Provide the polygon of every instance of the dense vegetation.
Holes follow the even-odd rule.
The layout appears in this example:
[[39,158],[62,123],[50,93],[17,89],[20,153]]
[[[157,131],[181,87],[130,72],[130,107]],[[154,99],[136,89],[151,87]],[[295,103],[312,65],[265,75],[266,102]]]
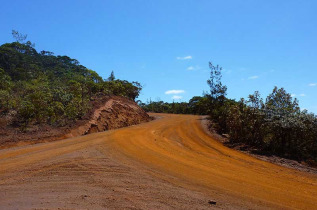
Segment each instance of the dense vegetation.
[[13,35],[16,39],[16,42],[3,44],[0,48],[0,116],[6,116],[10,115],[12,120],[10,123],[20,126],[23,130],[31,123],[48,123],[56,126],[63,125],[69,122],[80,118],[85,115],[90,108],[90,101],[95,97],[99,95],[118,95],[127,97],[133,100],[138,96],[142,88],[138,82],[127,82],[129,81],[115,79],[113,72],[107,80],[103,80],[95,71],[91,70],[80,64],[77,60],[64,56],[56,56],[51,52],[45,51],[37,52],[33,45],[30,41],[24,42],[27,37],[13,30]]
[[169,103],[162,101],[151,101],[151,100],[146,103],[139,101],[139,106],[141,106],[144,110],[148,112],[163,113],[184,114],[189,114],[206,115],[210,112],[207,111],[209,110],[208,99],[207,97],[195,96],[187,102],[179,102],[181,103],[175,102]]
[[314,114],[300,110],[297,99],[293,99],[290,94],[285,91],[285,89],[274,87],[272,93],[267,96],[265,102],[257,91],[246,99],[241,99],[238,101],[226,98],[227,87],[221,83],[221,67],[210,64],[211,74],[210,78],[207,82],[210,88],[210,93],[206,93],[203,97],[193,97],[188,103],[184,102],[180,103],[149,102],[148,104],[141,103],[141,106],[148,111],[168,113],[199,114],[208,114],[211,118],[213,127],[221,134],[229,134],[231,143],[242,143],[256,148],[263,153],[279,155],[279,156],[301,160],[305,160],[311,163],[316,163],[317,159],[317,118]]

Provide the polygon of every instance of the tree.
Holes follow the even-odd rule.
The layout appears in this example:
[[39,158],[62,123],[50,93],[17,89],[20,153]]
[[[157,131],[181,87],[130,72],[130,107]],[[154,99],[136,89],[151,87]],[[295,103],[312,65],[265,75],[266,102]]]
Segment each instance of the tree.
[[208,114],[209,110],[208,103],[208,99],[207,97],[195,96],[189,100],[188,106],[192,114]]
[[18,32],[19,31],[12,30],[12,34],[13,38],[17,41],[15,42],[23,43],[23,41],[25,41],[27,37],[27,35],[24,35]]
[[128,96],[129,97],[134,100],[139,96],[141,91],[143,87],[142,86],[139,82],[133,81],[132,83],[132,87],[131,87],[129,92],[130,92]]
[[108,78],[108,81],[114,81],[115,79],[114,73],[113,70]]
[[210,95],[213,101],[222,101],[225,99],[227,88],[224,84],[223,86],[221,80],[222,78],[222,73],[221,75],[222,67],[219,67],[219,65],[215,66],[211,63],[213,62],[209,62],[210,74],[210,79],[206,81],[210,88]]
[[263,100],[260,95],[259,91],[255,91],[254,94],[250,95],[252,94],[249,95],[249,100],[247,102],[249,103],[250,107],[251,107],[255,110],[258,109],[262,109],[263,105],[264,107]]
[[266,99],[266,105],[265,103],[266,109],[270,110],[275,113],[283,114],[284,113],[294,113],[299,111],[298,101],[295,97],[295,99],[292,98],[291,94],[287,93],[284,88],[277,89],[279,88],[275,86],[272,92]]
[[208,84],[210,88],[210,94],[206,95],[209,99],[210,113],[209,113],[211,118],[215,124],[215,126],[219,132],[224,132],[226,129],[226,122],[228,115],[229,108],[227,107],[228,103],[226,103],[225,104],[227,87],[226,86],[222,84],[221,80],[222,76],[221,72],[223,68],[218,66],[220,65],[214,66],[211,61],[210,63],[209,61],[210,75],[210,79],[207,80],[207,84]]

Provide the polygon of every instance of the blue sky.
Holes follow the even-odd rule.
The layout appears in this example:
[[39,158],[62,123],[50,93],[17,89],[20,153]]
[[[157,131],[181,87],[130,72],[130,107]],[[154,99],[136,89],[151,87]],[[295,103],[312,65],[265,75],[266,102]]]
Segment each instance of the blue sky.
[[96,71],[106,79],[113,69],[117,78],[141,82],[144,86],[140,99],[144,101],[148,99],[170,101],[188,101],[192,96],[199,95],[208,90],[206,82],[209,76],[208,61],[221,65],[224,69],[223,81],[228,87],[228,97],[238,99],[259,90],[263,97],[270,93],[274,86],[283,87],[300,100],[301,107],[317,113],[317,1],[269,0],[214,1],[210,0],[162,0],[158,1],[140,0],[90,1],[44,1],[40,0],[16,1],[0,0],[1,9],[0,18],[0,44],[13,41],[11,34],[12,28],[28,35],[28,39],[36,44],[36,49],[52,51],[57,55],[67,55],[80,61],[81,64]]

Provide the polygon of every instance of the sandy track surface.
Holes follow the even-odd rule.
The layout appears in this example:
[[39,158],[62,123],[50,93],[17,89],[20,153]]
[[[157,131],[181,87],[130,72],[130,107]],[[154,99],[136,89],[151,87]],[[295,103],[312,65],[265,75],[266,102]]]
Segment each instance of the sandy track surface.
[[[157,209],[208,209],[212,208],[229,209],[265,209],[269,208],[290,209],[316,209],[317,199],[317,175],[286,168],[262,161],[226,147],[212,138],[202,129],[200,116],[156,114],[160,118],[154,121],[126,128],[83,136],[75,138],[1,150],[0,155],[0,209]],[[208,200],[217,201],[215,205],[208,204]]]

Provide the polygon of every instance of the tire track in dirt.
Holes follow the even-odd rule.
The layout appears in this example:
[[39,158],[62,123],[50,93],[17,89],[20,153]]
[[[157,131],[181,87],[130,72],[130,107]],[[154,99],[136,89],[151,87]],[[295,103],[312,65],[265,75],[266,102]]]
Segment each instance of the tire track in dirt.
[[[79,208],[88,209],[117,208],[148,209],[167,209],[171,208],[186,209],[206,209],[211,207],[224,209],[267,208],[294,209],[316,209],[317,197],[317,175],[289,169],[259,160],[237,151],[227,148],[204,132],[199,116],[183,115],[154,114],[160,118],[151,122],[125,128],[58,141],[0,150],[0,209],[60,208],[75,209]],[[217,201],[216,205],[207,204],[209,200]]]

